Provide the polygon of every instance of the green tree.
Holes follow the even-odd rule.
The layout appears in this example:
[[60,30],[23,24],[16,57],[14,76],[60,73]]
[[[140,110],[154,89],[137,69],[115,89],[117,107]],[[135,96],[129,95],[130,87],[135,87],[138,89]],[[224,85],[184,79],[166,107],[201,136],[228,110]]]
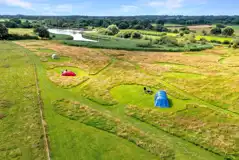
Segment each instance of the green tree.
[[210,33],[216,35],[223,33],[222,32],[221,28],[216,27],[216,28],[211,29]]
[[30,22],[28,21],[24,22],[20,25],[22,28],[32,28],[32,26]]
[[16,22],[12,21],[7,21],[6,23],[5,21],[5,26],[8,28],[17,28],[18,26],[18,24]]
[[230,27],[228,27],[224,29],[222,33],[223,35],[228,36],[232,36],[234,32],[234,29]]
[[160,19],[158,19],[154,22],[156,22],[156,24],[164,25],[165,23],[165,21]]
[[34,32],[38,33],[38,35],[42,38],[49,38],[50,37],[50,33],[49,32],[46,28],[41,26],[42,27],[38,27],[34,29]]
[[12,18],[14,19],[9,20],[18,24],[21,24],[21,20],[17,18]]
[[5,25],[1,24],[0,25],[0,39],[2,40],[7,38],[8,34],[8,30]]
[[116,35],[119,31],[119,29],[116,25],[112,24],[113,25],[108,26],[107,31],[108,29],[109,33],[112,33],[112,35]]
[[122,22],[118,25],[119,29],[127,29],[129,26],[129,24],[125,22]]
[[167,32],[169,30],[167,28],[160,24],[158,24],[155,26],[155,30],[159,32]]

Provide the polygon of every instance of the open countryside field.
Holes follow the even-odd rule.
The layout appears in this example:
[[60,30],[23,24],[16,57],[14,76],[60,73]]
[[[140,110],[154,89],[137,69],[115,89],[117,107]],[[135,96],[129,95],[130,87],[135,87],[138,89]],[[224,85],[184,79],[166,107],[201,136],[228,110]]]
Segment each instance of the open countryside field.
[[22,35],[26,34],[29,35],[33,35],[34,37],[35,33],[34,34],[32,27],[31,29],[19,28],[10,28],[8,29],[10,34],[15,34]]
[[0,103],[0,148],[0,160],[16,159],[24,159],[28,160],[35,159],[46,159],[46,153],[44,147],[44,143],[42,125],[40,114],[40,110],[37,92],[36,84],[34,63],[30,59],[28,55],[29,51],[13,43],[9,42],[0,42],[0,70],[2,75],[0,81],[0,94],[1,98]]
[[[151,52],[95,49],[69,46],[51,41],[17,41],[13,42],[1,42],[2,48],[7,51],[11,50],[13,56],[11,58],[15,63],[19,60],[26,60],[36,65],[41,95],[44,106],[44,114],[50,150],[51,159],[85,159],[89,160],[102,159],[146,159],[208,160],[239,159],[238,133],[239,129],[238,121],[239,107],[239,85],[238,50],[231,49],[220,46],[213,49],[197,52]],[[143,89],[145,85],[155,93],[159,90],[164,90],[168,93],[171,109],[154,108],[154,95],[145,94]],[[0,120],[2,124],[14,123],[13,114],[7,114],[14,111],[19,114],[21,110],[17,110],[12,107],[8,109],[3,108],[0,112],[7,116]],[[61,71],[66,69],[74,71],[77,75],[76,77],[61,77]],[[14,67],[9,60],[3,57],[4,66],[11,65],[2,69],[7,73]],[[53,60],[49,57],[55,52],[60,56],[60,60]],[[24,158],[24,148],[17,151],[18,157]],[[38,152],[45,150],[44,145],[40,145]],[[20,138],[27,139],[27,134],[20,134]],[[23,68],[17,68],[19,73],[27,70]],[[19,51],[23,52],[25,56],[19,57]],[[3,152],[7,156],[11,156],[10,152]],[[32,108],[29,113],[36,113]],[[21,85],[14,86],[21,89]],[[9,148],[9,145],[1,148]],[[9,129],[9,133],[14,132]],[[5,132],[1,132],[2,137]],[[28,157],[24,159],[32,159]]]

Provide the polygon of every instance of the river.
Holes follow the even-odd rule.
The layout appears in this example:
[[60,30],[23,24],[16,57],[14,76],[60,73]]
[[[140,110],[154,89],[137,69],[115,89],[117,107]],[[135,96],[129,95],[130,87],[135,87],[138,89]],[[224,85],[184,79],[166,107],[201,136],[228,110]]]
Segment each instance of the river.
[[83,36],[82,38],[82,31],[67,29],[49,29],[47,30],[51,33],[58,34],[69,35],[73,37],[73,40],[78,41],[84,41],[93,42],[97,42],[97,41],[84,38]]

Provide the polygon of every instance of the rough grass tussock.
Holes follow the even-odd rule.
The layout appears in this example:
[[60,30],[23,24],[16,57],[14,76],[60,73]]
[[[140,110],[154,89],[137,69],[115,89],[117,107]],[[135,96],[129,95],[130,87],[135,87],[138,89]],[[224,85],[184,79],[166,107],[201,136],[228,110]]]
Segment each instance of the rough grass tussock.
[[186,110],[181,111],[173,113],[167,113],[159,112],[158,109],[141,109],[135,106],[128,106],[126,110],[126,114],[137,119],[150,124],[158,128],[191,142],[215,153],[219,154],[223,156],[233,156],[238,154],[239,147],[237,134],[239,130],[238,119],[239,118],[226,114],[204,107],[199,106],[194,104],[188,104]]
[[130,125],[123,122],[119,119],[114,118],[110,116],[98,111],[87,106],[83,105],[78,102],[70,101],[63,99],[54,102],[54,110],[59,114],[70,119],[78,121],[85,124],[108,132],[116,135],[127,140],[148,151],[154,154],[159,156],[162,159],[174,159],[174,153],[172,149],[162,140],[156,139],[143,132],[136,128]]

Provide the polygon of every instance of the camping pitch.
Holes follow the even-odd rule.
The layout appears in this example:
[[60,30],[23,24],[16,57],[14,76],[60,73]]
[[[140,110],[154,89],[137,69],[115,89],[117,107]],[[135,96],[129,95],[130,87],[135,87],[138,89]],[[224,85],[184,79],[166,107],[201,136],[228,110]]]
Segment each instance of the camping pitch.
[[76,76],[76,74],[74,72],[70,71],[64,71],[62,74],[62,76]]
[[170,107],[166,92],[164,91],[160,91],[156,93],[155,98],[155,105],[156,107],[165,108],[169,108]]

